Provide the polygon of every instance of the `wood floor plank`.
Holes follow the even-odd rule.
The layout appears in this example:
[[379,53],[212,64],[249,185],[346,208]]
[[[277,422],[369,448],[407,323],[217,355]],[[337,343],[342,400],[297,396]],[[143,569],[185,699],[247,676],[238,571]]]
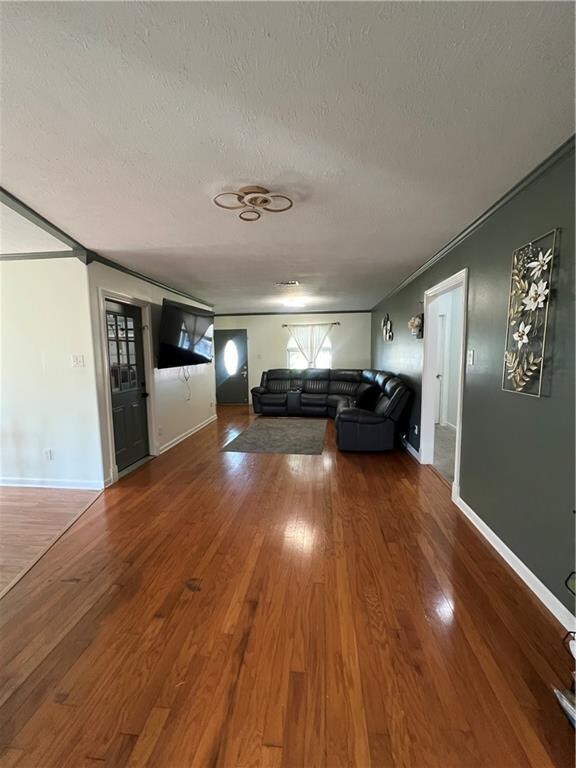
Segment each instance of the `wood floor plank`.
[[239,454],[219,450],[255,418],[244,405],[220,408],[218,420],[106,490],[0,602],[0,768],[280,768],[567,768],[574,764],[573,734],[549,689],[569,682],[570,662],[561,644],[562,630],[452,504],[447,486],[430,470],[398,451],[377,455],[345,454],[336,451],[333,425],[329,422],[323,455]]
[[0,487],[0,596],[19,580],[22,576],[44,553],[62,533],[98,496],[98,492],[66,489],[22,487]]

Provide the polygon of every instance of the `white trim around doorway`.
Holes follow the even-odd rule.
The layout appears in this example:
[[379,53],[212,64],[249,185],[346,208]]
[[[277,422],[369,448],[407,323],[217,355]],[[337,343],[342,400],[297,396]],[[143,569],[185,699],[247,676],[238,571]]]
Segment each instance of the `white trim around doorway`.
[[154,363],[151,316],[151,307],[149,303],[130,295],[100,287],[98,291],[98,308],[100,335],[100,350],[102,370],[104,375],[103,392],[105,407],[103,418],[102,448],[108,459],[108,465],[111,469],[111,475],[106,479],[105,486],[112,484],[118,480],[119,472],[116,464],[112,412],[112,401],[110,388],[107,343],[106,314],[106,301],[109,300],[140,307],[142,314],[142,321],[145,379],[148,396],[146,405],[147,411],[149,451],[149,456],[158,456],[160,451],[157,443],[156,404],[154,377]]
[[[462,296],[462,312],[461,349],[459,368],[458,395],[457,414],[453,494],[459,497],[460,481],[460,461],[461,455],[463,398],[466,360],[468,279],[468,269],[465,268],[424,292],[424,318],[429,317],[430,306],[433,299],[459,286],[463,287]],[[431,333],[427,332],[425,324],[424,341],[422,383],[422,397],[420,429],[421,433],[419,456],[420,463],[432,465],[434,456],[434,426],[435,404],[434,367],[433,344],[436,340]]]

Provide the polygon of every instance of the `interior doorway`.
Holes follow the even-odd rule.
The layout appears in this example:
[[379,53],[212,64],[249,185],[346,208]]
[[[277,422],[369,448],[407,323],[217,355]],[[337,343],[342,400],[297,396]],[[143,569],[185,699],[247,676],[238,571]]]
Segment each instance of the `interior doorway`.
[[461,417],[464,368],[464,356],[467,295],[467,270],[463,270],[425,292],[424,310],[426,322],[424,344],[424,365],[422,387],[422,407],[420,456],[422,463],[430,463],[453,486],[453,490],[459,490],[460,447],[461,443]]
[[111,396],[115,459],[118,472],[125,470],[149,455],[148,424],[146,402],[147,397],[145,368],[142,335],[142,312],[139,306],[106,300],[106,321],[108,364]]

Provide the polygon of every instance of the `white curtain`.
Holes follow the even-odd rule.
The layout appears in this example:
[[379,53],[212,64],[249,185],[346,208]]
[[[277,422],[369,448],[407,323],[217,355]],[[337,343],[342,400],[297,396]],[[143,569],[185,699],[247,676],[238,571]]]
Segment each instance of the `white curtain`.
[[313,367],[316,359],[322,347],[332,328],[332,324],[319,324],[317,325],[287,325],[288,329],[300,351],[305,358],[309,367]]

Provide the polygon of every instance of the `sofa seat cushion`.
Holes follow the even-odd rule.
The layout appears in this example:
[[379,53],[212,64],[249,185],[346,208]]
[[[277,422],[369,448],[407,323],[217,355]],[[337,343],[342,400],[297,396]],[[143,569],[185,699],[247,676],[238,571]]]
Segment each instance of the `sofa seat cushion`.
[[279,392],[275,393],[268,392],[260,395],[260,400],[263,405],[271,405],[278,406],[285,405],[287,401],[287,394]]
[[312,393],[302,392],[300,397],[301,399],[301,405],[303,408],[308,407],[313,407],[326,406],[327,404],[328,395],[325,393]]

